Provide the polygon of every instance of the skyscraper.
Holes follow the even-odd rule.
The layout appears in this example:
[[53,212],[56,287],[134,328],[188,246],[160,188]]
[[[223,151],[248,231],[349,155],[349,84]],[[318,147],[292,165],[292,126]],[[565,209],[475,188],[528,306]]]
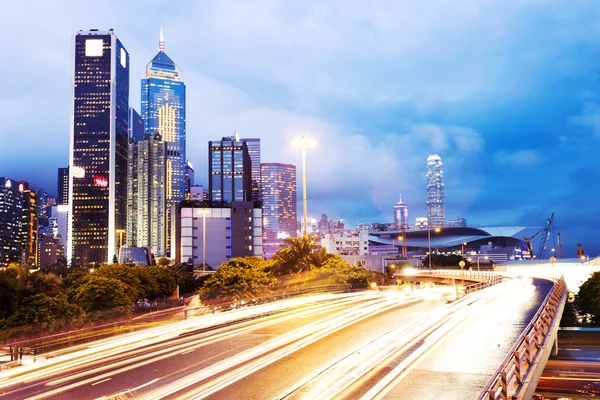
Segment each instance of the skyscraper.
[[71,132],[69,214],[69,231],[66,257],[76,264],[109,262],[118,252],[118,230],[124,230],[126,223],[128,128],[129,66],[129,55],[113,31],[102,31],[92,29],[87,31],[79,31],[74,38],[73,114]]
[[257,201],[261,200],[261,147],[259,138],[248,138],[241,140],[247,143],[248,151],[251,161],[251,168],[252,190],[252,200]]
[[263,239],[268,240],[273,240],[283,236],[296,236],[297,228],[296,179],[296,165],[273,163],[262,163],[261,165],[263,208]]
[[37,266],[38,248],[38,238],[37,199],[36,192],[29,188],[28,182],[12,180],[6,177],[0,177],[0,266],[12,262],[22,263],[29,266]]
[[185,180],[186,188],[185,195],[186,199],[189,199],[191,194],[191,187],[195,185],[195,182],[194,171],[192,163],[188,160],[185,167]]
[[227,206],[234,201],[248,201],[252,200],[252,189],[251,160],[248,151],[247,143],[241,140],[236,136],[231,137],[225,137],[220,141],[209,141],[209,200],[213,206]]
[[433,154],[428,157],[427,162],[426,184],[427,190],[427,211],[428,225],[430,228],[439,227],[444,227],[446,223],[445,214],[444,185],[444,178],[441,158],[438,154]]
[[[152,135],[158,133],[167,144],[167,157],[165,182],[167,207],[170,211],[172,205],[184,200],[185,194],[186,128],[186,89],[183,80],[183,72],[165,53],[163,34],[161,29],[159,41],[159,51],[146,67],[146,78],[141,81],[141,113],[145,126],[145,134]],[[169,214],[167,214],[168,233],[170,230]],[[167,240],[167,252],[170,244]]]
[[167,210],[166,196],[167,152],[168,144],[162,140],[160,134],[154,135],[146,135],[145,139],[137,143],[135,166],[137,173],[137,203],[134,207],[132,214],[136,224],[136,232],[132,232],[133,246],[142,247],[151,247],[153,253],[159,257],[167,256]]
[[64,168],[58,168],[58,174],[57,197],[57,204],[61,205],[64,204],[68,204],[69,198],[69,168],[68,167]]
[[408,208],[406,204],[402,200],[401,195],[398,202],[394,207],[394,224],[399,228],[409,225]]

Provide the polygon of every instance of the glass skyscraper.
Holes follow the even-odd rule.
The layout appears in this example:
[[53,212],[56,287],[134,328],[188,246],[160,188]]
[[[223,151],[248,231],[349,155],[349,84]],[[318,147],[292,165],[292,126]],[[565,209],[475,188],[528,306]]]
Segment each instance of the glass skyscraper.
[[68,167],[64,168],[58,168],[58,175],[57,198],[57,204],[62,204],[60,205],[68,204],[69,196],[69,168]]
[[[183,80],[183,72],[171,59],[165,52],[163,35],[161,30],[159,42],[159,52],[146,67],[146,78],[141,81],[141,113],[144,123],[146,135],[160,134],[167,147],[166,174],[165,182],[166,196],[166,207],[170,210],[172,205],[184,200],[186,191],[185,177],[186,147],[186,89]],[[167,254],[170,254],[168,235],[171,231],[170,226],[170,213],[167,213]]]
[[246,142],[251,162],[252,188],[252,201],[261,201],[261,147],[259,138],[247,138],[242,140]]
[[446,223],[445,214],[444,183],[444,178],[441,158],[438,154],[433,154],[428,157],[427,162],[426,184],[427,188],[427,215],[429,228],[444,227]]
[[110,262],[118,252],[120,230],[124,230],[126,223],[128,128],[129,68],[129,55],[113,31],[101,31],[92,29],[87,31],[79,31],[74,38],[73,114],[71,130],[71,144],[69,174],[69,231],[66,256],[73,264],[83,264]]
[[225,137],[220,141],[209,141],[209,194],[211,204],[216,207],[227,206],[234,201],[252,201],[252,186],[251,161],[248,150],[247,143],[236,136],[232,137]]
[[263,209],[263,240],[275,240],[284,236],[290,236],[295,237],[297,230],[297,210],[296,187],[296,169],[295,165],[275,163],[262,163],[261,166]]

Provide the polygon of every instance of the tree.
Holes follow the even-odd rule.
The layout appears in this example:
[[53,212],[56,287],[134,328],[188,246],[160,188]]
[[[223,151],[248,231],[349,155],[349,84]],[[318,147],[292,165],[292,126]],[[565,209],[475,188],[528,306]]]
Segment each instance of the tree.
[[48,323],[53,328],[72,325],[82,313],[80,306],[69,304],[66,295],[49,296],[43,293],[39,293],[25,299],[19,308],[18,312],[9,319],[6,324],[7,327],[13,327],[37,323],[44,323],[48,329]]
[[135,300],[141,297],[140,296],[145,294],[145,289],[142,285],[139,271],[135,268],[119,264],[111,264],[109,265],[102,265],[94,274],[118,280],[128,286],[128,290]]
[[324,262],[322,266],[311,270],[305,281],[305,285],[311,286],[330,285],[339,285],[348,284],[353,289],[358,289],[367,288],[369,284],[368,279],[368,271],[363,267],[350,264],[341,259],[338,255],[332,255]]
[[166,267],[167,266],[170,264],[170,260],[169,259],[165,257],[161,257],[158,261],[157,264],[160,266]]
[[248,257],[246,258],[234,258],[223,264],[219,268],[216,273],[209,278],[199,292],[201,300],[221,299],[231,302],[250,299],[264,296],[271,293],[271,287],[278,281],[271,277],[267,269],[271,265],[255,257]]
[[315,241],[315,237],[303,237],[299,238],[290,238],[286,239],[282,249],[277,252],[273,258],[274,264],[271,270],[275,276],[280,276],[292,274],[296,274],[314,269],[321,266],[331,255],[327,254],[325,249],[319,246]]
[[119,260],[118,262],[118,258],[116,254],[114,256],[113,254],[112,263],[113,264],[118,264]]
[[156,281],[157,285],[157,290],[155,294],[156,298],[167,296],[171,296],[177,286],[178,279],[180,279],[181,275],[175,271],[170,268],[165,267],[161,266],[152,266],[148,268],[148,272],[151,277]]
[[75,296],[75,300],[80,307],[86,312],[119,308],[124,308],[132,305],[135,299],[129,287],[118,279],[110,278],[97,274],[91,274],[79,288]]
[[580,286],[579,291],[575,298],[575,305],[580,315],[583,316],[583,323],[595,326],[600,325],[600,272],[594,272],[587,281]]

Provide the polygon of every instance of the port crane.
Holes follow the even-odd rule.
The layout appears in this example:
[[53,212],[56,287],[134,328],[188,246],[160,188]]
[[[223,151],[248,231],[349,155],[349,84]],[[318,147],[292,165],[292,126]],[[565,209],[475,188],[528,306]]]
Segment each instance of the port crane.
[[[554,224],[554,211],[549,216],[545,224],[542,228],[529,238],[525,237],[524,239],[527,245],[528,250],[532,259],[534,254],[532,241],[539,236],[540,238],[540,243],[535,254],[535,258],[540,259],[544,258],[550,236],[553,234],[555,229]],[[562,241],[559,237],[559,256],[562,251]]]

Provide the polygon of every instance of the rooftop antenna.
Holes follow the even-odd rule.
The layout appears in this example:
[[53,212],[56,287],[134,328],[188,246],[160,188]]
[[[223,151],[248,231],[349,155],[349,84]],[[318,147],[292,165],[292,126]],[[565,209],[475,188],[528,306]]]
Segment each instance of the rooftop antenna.
[[164,52],[165,48],[164,38],[163,34],[163,30],[162,25],[160,29],[159,42],[159,50],[160,52]]

